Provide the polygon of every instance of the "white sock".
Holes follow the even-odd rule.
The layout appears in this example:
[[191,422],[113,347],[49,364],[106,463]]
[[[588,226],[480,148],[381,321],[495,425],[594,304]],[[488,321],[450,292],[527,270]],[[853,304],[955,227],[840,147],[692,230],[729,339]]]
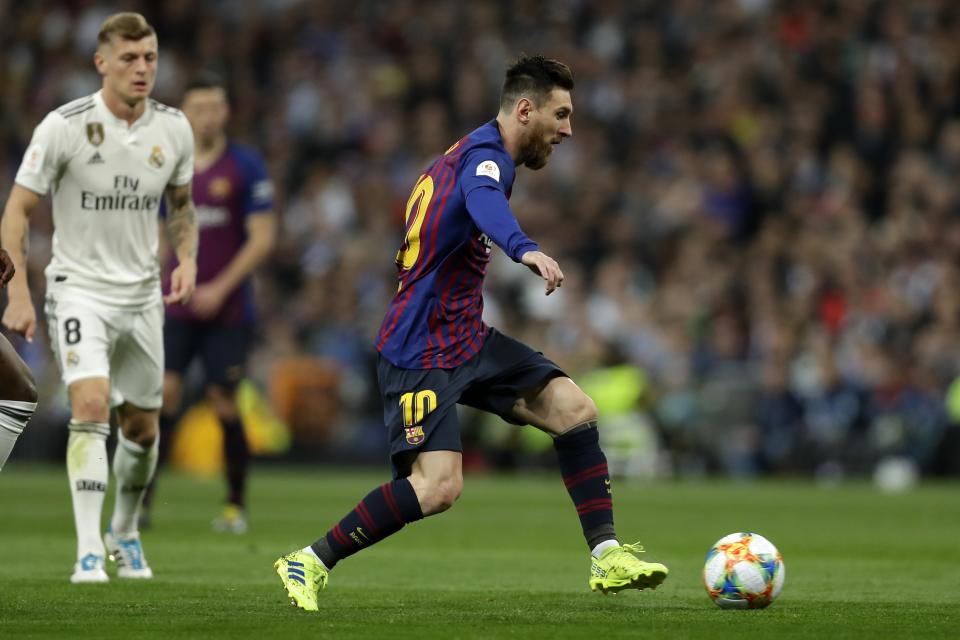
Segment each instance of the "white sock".
[[1,471],[10,454],[17,440],[36,409],[37,403],[7,400],[0,400],[0,469]]
[[310,554],[323,566],[323,567],[329,571],[329,567],[327,567],[312,548],[310,545],[301,550]]
[[100,530],[102,509],[107,487],[109,470],[106,446],[106,440],[109,434],[109,423],[71,421],[69,425],[70,432],[67,451],[67,467],[77,535],[77,557],[82,558],[90,553],[103,557],[104,551]]
[[111,522],[111,528],[114,534],[134,534],[138,528],[138,518],[144,492],[154,473],[157,463],[159,438],[148,448],[125,438],[118,430],[118,439],[113,462],[113,468],[116,481],[116,497],[113,516]]
[[596,545],[593,549],[591,553],[594,558],[599,558],[606,549],[619,546],[619,543],[616,539],[604,541]]

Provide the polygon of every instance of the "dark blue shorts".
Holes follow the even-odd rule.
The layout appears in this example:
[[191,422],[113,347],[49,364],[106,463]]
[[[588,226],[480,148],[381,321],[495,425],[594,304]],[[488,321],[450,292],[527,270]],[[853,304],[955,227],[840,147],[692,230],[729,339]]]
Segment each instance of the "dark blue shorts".
[[458,367],[450,369],[404,369],[395,366],[381,355],[378,360],[378,378],[390,446],[394,478],[406,477],[417,454],[422,451],[462,451],[459,422],[455,405],[459,403],[493,413],[514,424],[521,424],[510,413],[522,390],[538,387],[551,378],[566,375],[555,363],[523,343],[491,329],[488,338],[478,354]]
[[215,324],[189,322],[169,317],[165,319],[164,330],[165,371],[184,375],[192,360],[196,357],[201,358],[207,384],[218,385],[232,390],[245,377],[247,357],[252,341],[252,328],[246,325],[230,326]]

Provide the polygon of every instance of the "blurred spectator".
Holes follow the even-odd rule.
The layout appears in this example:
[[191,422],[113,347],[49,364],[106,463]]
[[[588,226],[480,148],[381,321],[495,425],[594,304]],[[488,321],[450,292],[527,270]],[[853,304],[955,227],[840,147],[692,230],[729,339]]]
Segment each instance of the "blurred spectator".
[[[285,221],[277,252],[257,282],[266,328],[251,369],[262,387],[295,357],[317,358],[338,371],[337,424],[376,422],[371,368],[373,337],[395,284],[393,256],[400,243],[403,207],[412,184],[429,159],[495,112],[502,69],[518,52],[542,52],[570,63],[576,76],[574,138],[556,153],[550,167],[519,184],[512,201],[525,230],[560,260],[571,285],[545,301],[534,278],[494,261],[488,277],[487,310],[502,326],[573,367],[586,358],[595,339],[616,346],[648,382],[650,407],[676,473],[808,472],[827,466],[863,473],[882,455],[910,456],[922,470],[934,463],[941,438],[956,439],[943,405],[946,388],[960,373],[960,55],[960,6],[949,0],[914,2],[810,0],[547,1],[461,3],[439,0],[333,2],[216,0],[166,3],[0,2],[0,169],[4,199],[33,128],[47,110],[97,88],[88,42],[105,14],[122,8],[142,11],[157,27],[163,48],[156,97],[175,106],[191,70],[201,65],[222,69],[231,81],[234,110],[231,135],[266,150]],[[42,269],[49,257],[49,212],[39,210],[31,229],[30,278],[42,307]],[[57,395],[54,373],[39,340],[24,349],[47,398]],[[63,406],[44,401],[35,421],[59,430]],[[350,445],[381,452],[376,430],[368,429]]]

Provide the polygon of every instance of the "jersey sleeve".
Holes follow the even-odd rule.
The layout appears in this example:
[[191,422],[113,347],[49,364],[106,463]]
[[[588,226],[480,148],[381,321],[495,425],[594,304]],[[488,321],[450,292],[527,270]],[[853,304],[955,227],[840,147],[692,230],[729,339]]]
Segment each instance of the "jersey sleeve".
[[273,186],[262,158],[258,153],[250,151],[245,154],[244,160],[245,186],[243,196],[243,206],[242,211],[244,216],[260,213],[265,213],[273,210]]
[[30,144],[25,153],[15,178],[15,183],[41,196],[47,193],[56,179],[65,160],[65,150],[68,146],[66,138],[70,133],[66,121],[59,113],[51,112],[35,129]]
[[178,138],[178,144],[180,151],[177,164],[170,179],[170,184],[174,186],[182,186],[190,183],[193,177],[194,161],[194,140],[192,130],[185,116],[183,116],[181,125],[176,134]]
[[490,238],[515,262],[520,262],[525,252],[539,250],[539,246],[523,232],[511,211],[505,193],[488,186],[473,189],[467,196],[466,201],[467,211],[478,227]]
[[514,162],[502,150],[486,147],[478,147],[467,152],[461,162],[460,187],[465,200],[470,192],[479,187],[491,187],[509,195],[515,173]]

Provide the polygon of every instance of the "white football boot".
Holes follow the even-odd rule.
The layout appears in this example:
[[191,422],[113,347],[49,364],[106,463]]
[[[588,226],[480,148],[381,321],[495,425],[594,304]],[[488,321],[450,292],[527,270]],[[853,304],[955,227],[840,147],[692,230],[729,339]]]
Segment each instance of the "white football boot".
[[69,581],[74,584],[91,583],[103,583],[108,582],[109,578],[104,569],[104,557],[93,553],[89,553],[77,561],[74,567],[74,571]]
[[109,528],[104,537],[109,559],[117,563],[117,574],[118,578],[141,579],[153,579],[153,573],[144,556],[142,546],[138,532],[116,537]]

